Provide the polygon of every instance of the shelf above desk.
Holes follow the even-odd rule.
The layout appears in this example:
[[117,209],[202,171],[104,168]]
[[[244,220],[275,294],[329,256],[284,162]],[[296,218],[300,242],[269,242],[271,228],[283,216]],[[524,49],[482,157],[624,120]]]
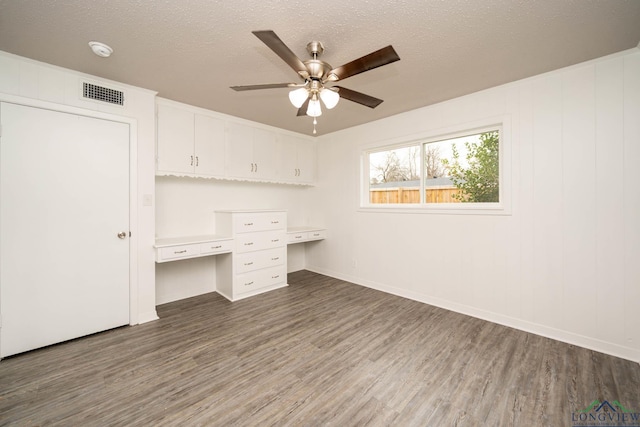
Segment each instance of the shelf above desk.
[[288,244],[294,244],[312,241],[322,240],[326,238],[326,229],[318,227],[308,226],[300,226],[296,227],[291,227],[287,228],[287,236]]
[[156,251],[156,263],[160,263],[164,262],[215,255],[226,253],[231,253],[233,249],[233,240],[231,237],[215,235],[201,235],[199,236],[193,236],[157,239],[154,246]]

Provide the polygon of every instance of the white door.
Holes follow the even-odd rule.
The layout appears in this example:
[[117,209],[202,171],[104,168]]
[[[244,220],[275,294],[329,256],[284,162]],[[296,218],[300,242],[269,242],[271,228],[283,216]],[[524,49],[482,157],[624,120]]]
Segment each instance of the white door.
[[14,354],[119,326],[129,323],[129,124],[10,104],[0,103],[0,110],[0,263],[0,357]]

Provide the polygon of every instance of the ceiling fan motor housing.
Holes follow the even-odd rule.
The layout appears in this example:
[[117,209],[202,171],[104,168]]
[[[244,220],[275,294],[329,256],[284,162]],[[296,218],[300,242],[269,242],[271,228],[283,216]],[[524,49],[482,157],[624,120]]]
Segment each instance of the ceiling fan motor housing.
[[315,59],[308,60],[303,61],[309,73],[309,78],[312,80],[324,80],[326,76],[333,68],[326,62]]

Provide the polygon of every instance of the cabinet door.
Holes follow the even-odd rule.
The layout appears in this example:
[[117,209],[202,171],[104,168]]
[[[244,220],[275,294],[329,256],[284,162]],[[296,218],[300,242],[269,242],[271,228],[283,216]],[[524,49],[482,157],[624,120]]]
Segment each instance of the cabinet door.
[[171,106],[159,104],[158,107],[157,130],[157,172],[166,172],[193,173],[195,164],[194,151],[194,114],[189,111]]
[[278,155],[277,137],[275,133],[267,130],[255,128],[254,130],[253,147],[253,159],[256,169],[252,177],[259,179],[274,179],[276,175],[276,170]]
[[255,166],[253,160],[253,128],[243,125],[235,123],[229,123],[226,138],[226,159],[227,175],[230,177],[241,177],[250,178],[254,177]]
[[312,141],[298,140],[297,147],[297,154],[298,182],[312,184],[315,182],[316,174],[316,144]]
[[280,142],[280,157],[281,155],[280,167],[278,173],[278,178],[283,181],[288,182],[298,182],[299,178],[298,163],[298,154],[297,139],[288,135],[282,135]]
[[224,176],[225,168],[225,123],[223,120],[207,116],[196,114],[195,116],[194,135],[195,173],[204,176]]

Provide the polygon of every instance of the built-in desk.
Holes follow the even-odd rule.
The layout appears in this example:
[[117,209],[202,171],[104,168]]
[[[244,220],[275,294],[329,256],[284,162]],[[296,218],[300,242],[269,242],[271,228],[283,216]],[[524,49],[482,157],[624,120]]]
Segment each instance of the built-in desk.
[[233,251],[233,238],[225,236],[211,235],[201,235],[199,236],[194,236],[157,239],[154,246],[156,251],[156,262],[159,263],[178,260],[229,253]]
[[310,226],[299,226],[297,227],[291,227],[287,228],[287,236],[288,244],[293,244],[312,241],[322,240],[326,238],[326,229]]

